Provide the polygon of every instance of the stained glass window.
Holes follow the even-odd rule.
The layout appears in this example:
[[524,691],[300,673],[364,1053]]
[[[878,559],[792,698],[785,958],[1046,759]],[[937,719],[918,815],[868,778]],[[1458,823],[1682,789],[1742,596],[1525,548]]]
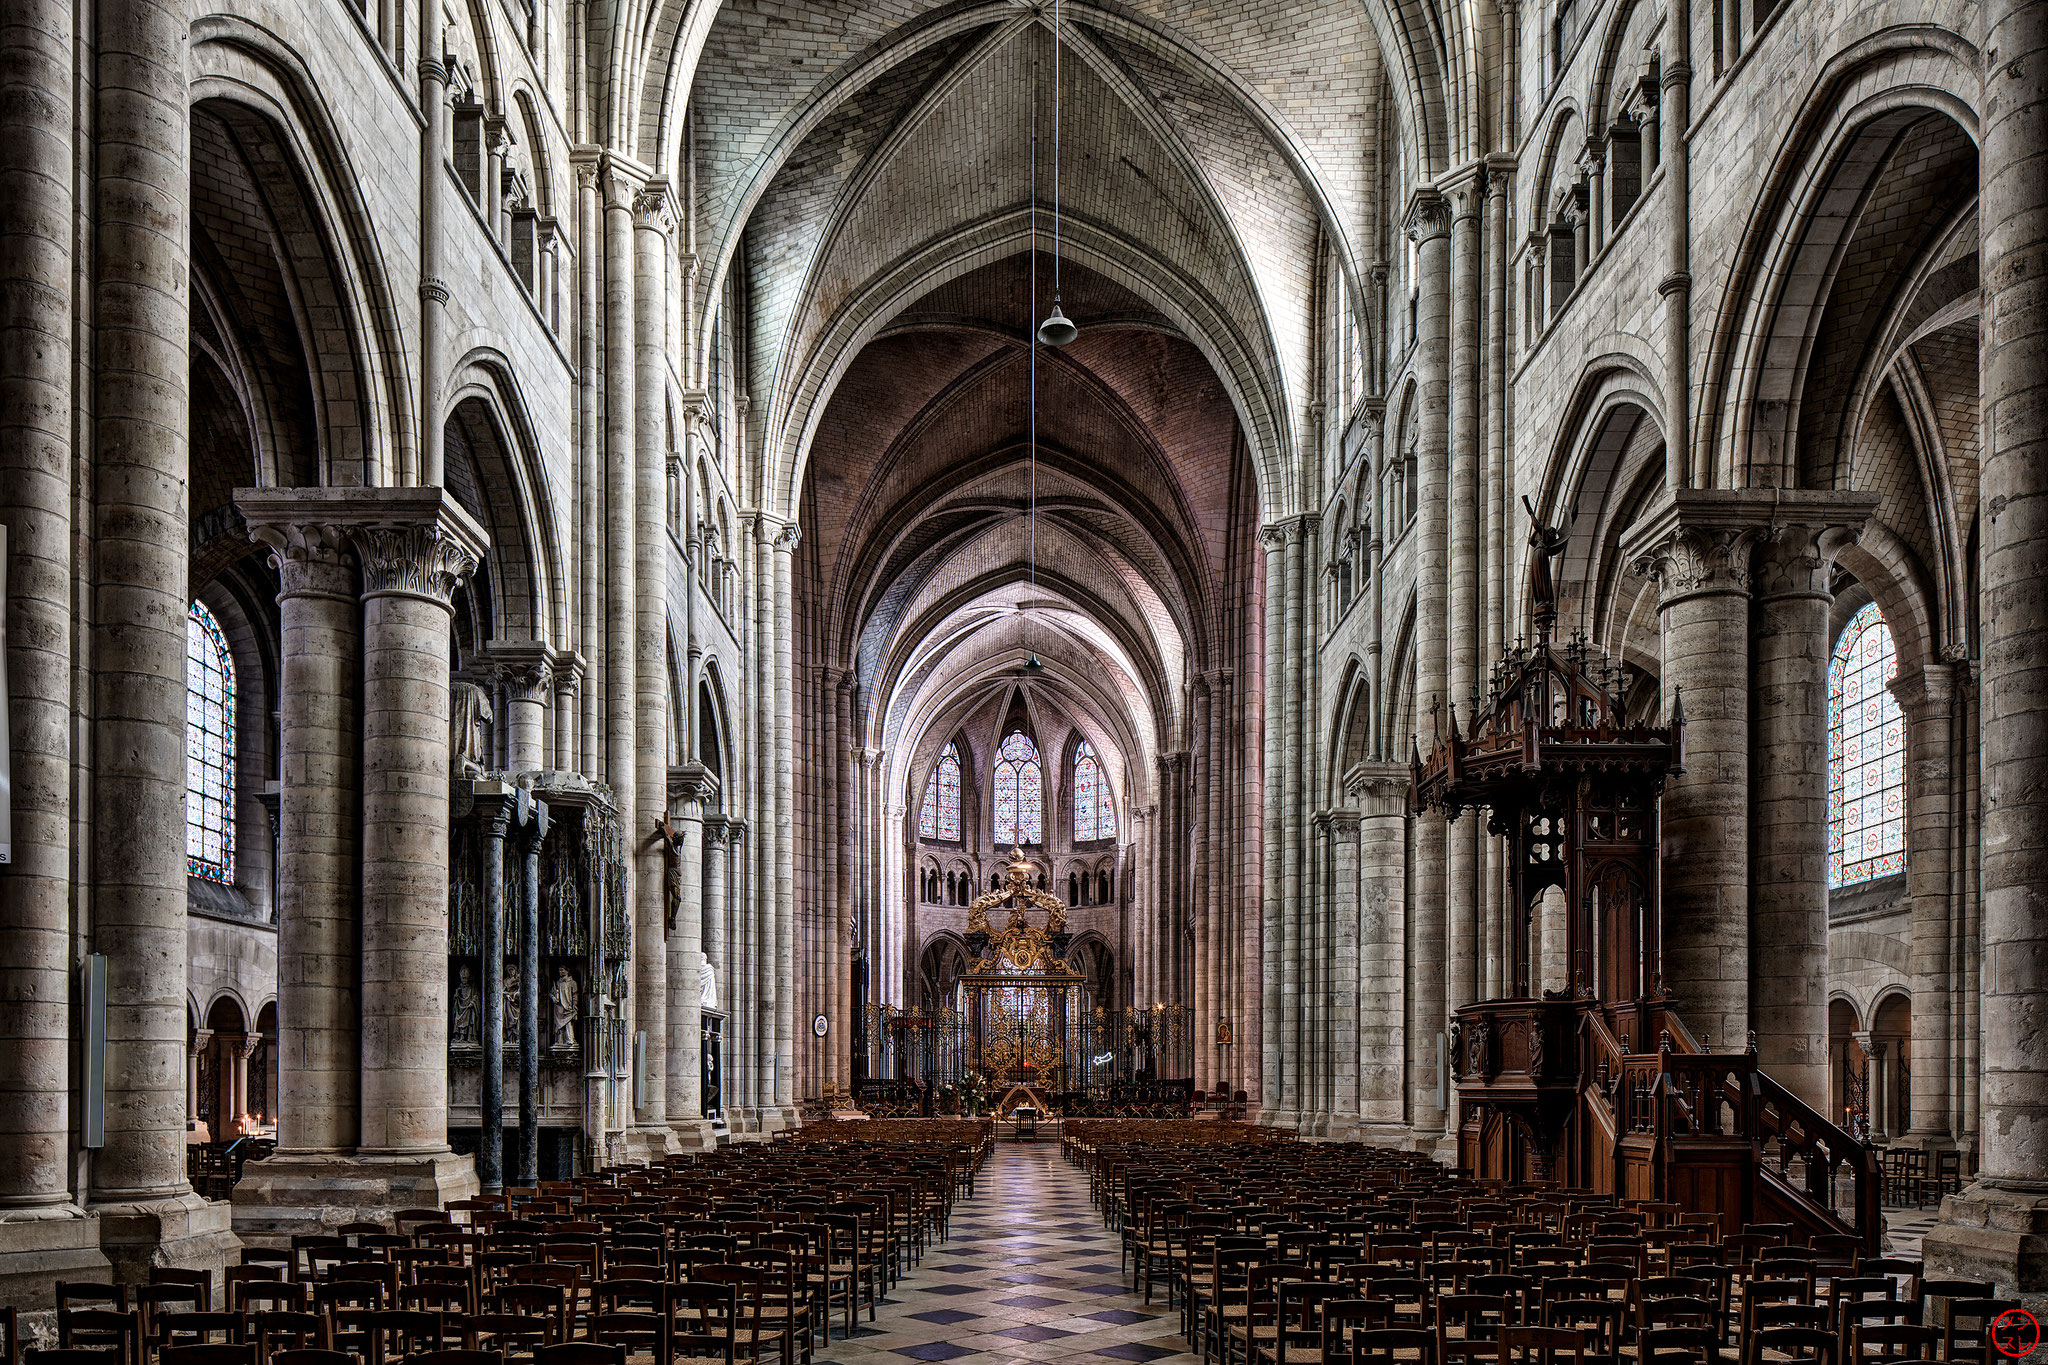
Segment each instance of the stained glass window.
[[999,747],[993,783],[994,809],[994,843],[999,844],[1041,844],[1043,840],[1043,788],[1041,764],[1035,744],[1020,731],[1013,731]]
[[188,875],[224,883],[232,882],[234,845],[233,798],[235,675],[227,644],[217,621],[203,604],[194,602],[188,611],[186,750],[187,760],[186,800]]
[[923,838],[953,841],[960,840],[961,785],[960,780],[961,768],[955,744],[947,743],[927,782],[919,813],[919,835]]
[[1116,813],[1107,780],[1090,743],[1084,739],[1077,745],[1074,781],[1074,838],[1078,842],[1116,837]]
[[1829,669],[1829,885],[1839,887],[1901,872],[1905,861],[1904,721],[1901,710],[1888,689],[1897,669],[1893,638],[1874,602],[1855,613],[1839,638]]

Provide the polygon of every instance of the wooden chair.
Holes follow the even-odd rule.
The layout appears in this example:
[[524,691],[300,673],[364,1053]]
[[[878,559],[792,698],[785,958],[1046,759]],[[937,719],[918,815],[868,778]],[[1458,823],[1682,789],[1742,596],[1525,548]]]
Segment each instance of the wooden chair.
[[257,1365],[256,1347],[252,1344],[238,1343],[208,1343],[185,1346],[165,1346],[158,1350],[158,1365]]
[[1322,1305],[1322,1329],[1319,1342],[1319,1354],[1324,1365],[1349,1365],[1352,1360],[1352,1342],[1354,1333],[1360,1330],[1378,1330],[1388,1328],[1392,1320],[1392,1304],[1386,1301],[1367,1298],[1332,1298]]
[[498,1351],[509,1361],[523,1357],[530,1360],[540,1348],[555,1343],[554,1321],[548,1317],[498,1312],[471,1315],[461,1321],[464,1349]]
[[1721,1343],[1717,1333],[1704,1327],[1661,1327],[1639,1334],[1637,1359],[1640,1365],[1721,1365]]
[[1591,1360],[1610,1362],[1618,1361],[1626,1324],[1626,1306],[1617,1300],[1602,1298],[1549,1299],[1543,1304],[1544,1325],[1552,1328],[1570,1330],[1578,1334],[1585,1343],[1584,1356]]
[[541,1348],[536,1354],[535,1365],[626,1365],[626,1354],[623,1347],[588,1341],[576,1341],[559,1343]]
[[88,1348],[111,1349],[114,1356],[133,1365],[142,1365],[143,1336],[139,1311],[130,1309],[59,1308],[57,1314],[59,1348]]
[[1753,1338],[1743,1365],[1808,1365],[1838,1365],[1840,1339],[1831,1331],[1808,1327],[1785,1326],[1759,1330]]
[[1855,1365],[1871,1362],[1932,1359],[1934,1350],[1940,1340],[1940,1334],[1935,1328],[1907,1322],[1860,1323],[1853,1334],[1847,1360]]
[[1360,1328],[1353,1331],[1351,1341],[1351,1359],[1354,1365],[1437,1365],[1437,1334],[1432,1331],[1410,1328]]
[[361,1365],[360,1359],[351,1353],[313,1348],[303,1348],[278,1352],[268,1357],[267,1365]]
[[1584,1365],[1586,1357],[1584,1336],[1570,1329],[1534,1326],[1509,1326],[1502,1329],[1498,1344],[1499,1365],[1557,1365],[1567,1357],[1573,1365]]
[[273,1361],[274,1357],[300,1351],[315,1350],[330,1354],[349,1354],[332,1351],[328,1318],[307,1311],[289,1310],[265,1310],[250,1314],[250,1332],[257,1347],[260,1361]]
[[1948,1300],[1939,1358],[1951,1362],[1975,1362],[1979,1365],[2000,1365],[2003,1356],[1995,1360],[1988,1339],[1990,1327],[2002,1313],[2021,1308],[2020,1301],[1988,1298],[1974,1299],[1957,1299]]
[[209,1311],[211,1307],[212,1280],[207,1272],[170,1267],[151,1267],[149,1285],[188,1285],[197,1292],[197,1307],[199,1311]]
[[688,1281],[670,1285],[670,1359],[719,1360],[734,1365],[738,1344],[738,1292],[735,1284]]

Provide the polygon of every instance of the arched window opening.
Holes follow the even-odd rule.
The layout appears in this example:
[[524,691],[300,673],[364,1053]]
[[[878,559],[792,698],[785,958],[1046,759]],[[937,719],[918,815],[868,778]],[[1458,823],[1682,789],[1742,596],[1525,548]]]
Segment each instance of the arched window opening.
[[1838,888],[1902,872],[1905,860],[1904,724],[1902,712],[1888,688],[1898,669],[1893,637],[1874,602],[1852,615],[1836,646],[1829,668],[1828,752],[1829,886]]
[[1098,876],[1098,903],[1106,905],[1111,903],[1112,897],[1111,875],[1105,870]]
[[1074,775],[1074,837],[1077,842],[1115,838],[1117,829],[1114,803],[1101,765],[1088,741],[1083,740],[1077,745]]
[[994,842],[999,845],[1039,844],[1043,842],[1042,798],[1043,794],[1042,770],[1037,747],[1022,731],[1012,731],[1000,746],[994,776]]
[[1080,881],[1078,875],[1070,872],[1067,898],[1070,906],[1078,906],[1080,902]]
[[956,746],[948,742],[927,782],[919,813],[919,835],[923,838],[956,842],[960,840],[961,768]]
[[225,637],[210,610],[196,601],[188,608],[186,752],[187,762],[186,800],[188,875],[226,884],[234,877],[233,772],[235,757],[235,674]]

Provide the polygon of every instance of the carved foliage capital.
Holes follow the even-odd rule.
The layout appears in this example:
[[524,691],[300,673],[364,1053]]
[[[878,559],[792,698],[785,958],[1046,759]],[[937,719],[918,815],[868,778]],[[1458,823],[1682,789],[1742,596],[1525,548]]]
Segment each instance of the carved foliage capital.
[[1451,205],[1445,196],[1433,189],[1427,187],[1418,190],[1412,198],[1404,224],[1404,231],[1411,241],[1419,244],[1431,238],[1448,235],[1452,217]]
[[1702,592],[1746,593],[1751,585],[1750,556],[1759,533],[1753,528],[1680,526],[1639,554],[1634,569],[1657,583],[1665,600]]
[[363,595],[399,594],[426,598],[446,607],[451,606],[455,589],[477,569],[480,560],[474,549],[439,524],[416,525],[362,525],[349,528],[363,567]]
[[666,233],[672,225],[673,217],[665,186],[651,185],[637,192],[632,201],[632,209],[637,227]]
[[279,521],[252,523],[248,526],[251,539],[270,548],[270,562],[280,578],[279,598],[320,594],[352,597],[355,559],[344,528],[324,522]]

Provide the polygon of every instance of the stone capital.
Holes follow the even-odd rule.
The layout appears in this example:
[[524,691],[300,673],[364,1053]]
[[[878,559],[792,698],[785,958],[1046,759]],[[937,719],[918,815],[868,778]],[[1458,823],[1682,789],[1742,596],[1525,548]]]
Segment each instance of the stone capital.
[[1362,817],[1359,811],[1348,808],[1336,808],[1327,813],[1329,827],[1338,839],[1348,842],[1355,842],[1361,829]]
[[326,494],[324,489],[237,489],[236,504],[248,526],[249,538],[270,548],[270,561],[280,580],[278,599],[305,596],[322,596],[353,601],[357,595],[355,580],[356,560],[345,530],[313,508],[308,512],[293,508],[291,497],[267,496],[306,493],[310,504]]
[[693,803],[700,808],[714,798],[720,789],[720,779],[709,767],[699,762],[689,762],[669,767],[667,785],[669,806],[674,810]]
[[580,690],[581,682],[587,672],[587,664],[579,652],[572,650],[555,651],[552,666],[552,678],[556,696],[565,698],[574,697]]
[[1405,766],[1391,763],[1361,762],[1346,770],[1343,780],[1346,798],[1362,817],[1403,817],[1407,814],[1410,774]]
[[1800,493],[1797,502],[1775,506],[1753,553],[1753,592],[1759,602],[1788,597],[1830,598],[1829,582],[1837,555],[1857,542],[1878,502],[1876,494],[1828,493]]
[[329,526],[345,534],[361,567],[362,598],[407,594],[450,607],[455,589],[477,569],[490,542],[483,528],[439,486],[305,489],[252,488],[236,490],[236,503],[252,526],[273,526],[291,522]]
[[1700,594],[1748,594],[1751,586],[1751,558],[1755,545],[1766,536],[1772,491],[1728,490],[1666,490],[1622,536],[1621,547],[1624,559],[1639,573],[1659,584],[1663,607]]
[[674,223],[674,215],[666,181],[657,179],[649,182],[634,195],[632,205],[636,228],[666,234]]
[[714,849],[723,850],[727,842],[733,835],[730,827],[733,822],[723,815],[714,813],[704,815],[703,826],[705,847],[707,851]]
[[1900,708],[1910,720],[1921,721],[1945,717],[1950,710],[1957,683],[1955,664],[1924,664],[1918,671],[1901,667],[1888,687]]
[[1434,237],[1447,236],[1450,229],[1452,213],[1450,203],[1442,193],[1430,186],[1417,187],[1412,196],[1404,220],[1404,231],[1411,242],[1420,244]]
[[505,685],[512,701],[544,702],[552,689],[555,663],[554,651],[541,641],[513,641],[497,644],[490,648],[485,660],[493,670],[497,680]]

